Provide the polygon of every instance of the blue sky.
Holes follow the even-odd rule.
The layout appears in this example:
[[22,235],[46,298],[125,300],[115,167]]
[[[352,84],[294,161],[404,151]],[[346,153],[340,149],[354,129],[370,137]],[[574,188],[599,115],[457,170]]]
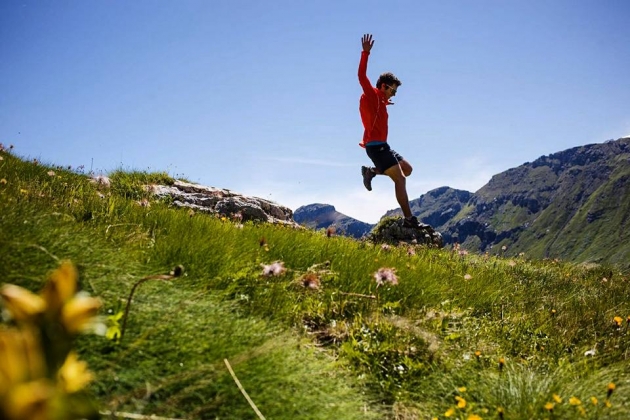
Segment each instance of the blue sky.
[[367,192],[361,183],[360,166],[370,161],[358,144],[363,134],[357,106],[361,90],[356,76],[363,33],[372,33],[375,39],[367,74],[373,84],[380,73],[392,70],[403,82],[390,110],[390,145],[410,162],[415,170],[407,182],[410,199],[444,185],[475,192],[495,174],[545,155],[578,146],[630,135],[630,4],[627,0],[377,1],[134,0],[54,1],[0,1],[0,143],[13,144],[18,155],[60,165],[82,166],[104,174],[115,169],[163,171],[203,184],[270,199],[293,209],[314,202],[333,204],[339,211],[366,222],[376,222],[385,211],[397,207],[392,182],[384,177],[375,178],[373,192]]

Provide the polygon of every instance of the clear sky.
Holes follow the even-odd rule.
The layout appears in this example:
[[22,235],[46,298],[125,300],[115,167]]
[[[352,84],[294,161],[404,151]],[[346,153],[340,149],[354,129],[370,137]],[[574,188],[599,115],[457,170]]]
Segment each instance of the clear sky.
[[370,162],[358,144],[363,133],[358,111],[359,87],[357,72],[363,33],[372,33],[375,40],[367,73],[373,84],[381,72],[393,71],[403,83],[390,110],[389,143],[415,167],[407,185],[411,200],[441,185],[475,192],[495,174],[545,155],[578,146],[630,135],[630,0],[617,0],[334,1],[322,0],[91,0],[1,0],[0,5],[0,142],[14,145],[17,155],[59,165],[83,166],[103,175],[114,169],[163,171],[203,184],[270,199],[293,209],[316,202],[332,204],[342,213],[373,224],[388,210],[397,207],[391,180],[377,176],[372,193],[363,188],[359,166]]

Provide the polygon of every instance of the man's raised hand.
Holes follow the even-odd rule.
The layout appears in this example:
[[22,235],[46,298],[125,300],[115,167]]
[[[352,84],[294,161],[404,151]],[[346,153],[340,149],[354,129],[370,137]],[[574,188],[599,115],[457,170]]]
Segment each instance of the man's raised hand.
[[374,41],[371,34],[364,34],[362,38],[362,43],[363,51],[370,52],[374,44]]

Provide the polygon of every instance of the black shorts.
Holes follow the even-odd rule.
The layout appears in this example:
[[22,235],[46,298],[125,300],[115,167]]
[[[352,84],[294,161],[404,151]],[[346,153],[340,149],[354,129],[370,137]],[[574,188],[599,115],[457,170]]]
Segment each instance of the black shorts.
[[379,172],[384,173],[388,169],[402,161],[403,157],[399,154],[390,148],[390,146],[387,143],[374,146],[366,146],[366,151],[368,156],[372,161]]

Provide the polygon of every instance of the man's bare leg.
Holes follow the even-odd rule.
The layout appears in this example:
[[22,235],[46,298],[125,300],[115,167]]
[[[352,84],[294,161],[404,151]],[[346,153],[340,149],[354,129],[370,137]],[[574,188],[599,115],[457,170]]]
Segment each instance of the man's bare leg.
[[395,192],[396,198],[405,218],[409,218],[412,217],[412,212],[411,212],[409,203],[408,196],[406,189],[406,178],[402,168],[400,164],[392,166],[385,171],[385,175],[389,176],[393,181],[395,185]]

